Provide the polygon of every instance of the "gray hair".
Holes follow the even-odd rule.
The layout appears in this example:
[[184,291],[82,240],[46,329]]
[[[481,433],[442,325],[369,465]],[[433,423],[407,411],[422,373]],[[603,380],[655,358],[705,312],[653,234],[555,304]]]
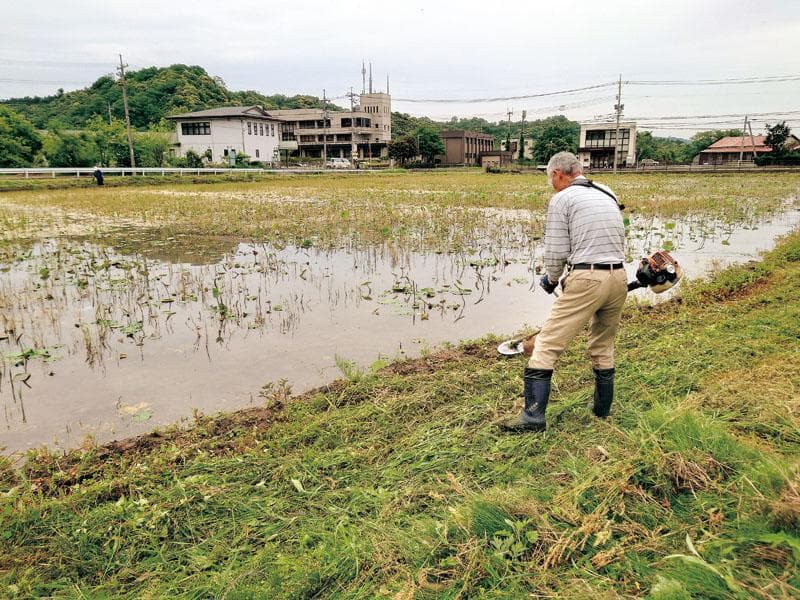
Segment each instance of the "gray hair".
[[569,152],[563,151],[557,153],[550,158],[547,167],[548,180],[552,177],[553,172],[557,170],[566,175],[581,175],[583,171],[582,165],[579,159],[573,154]]

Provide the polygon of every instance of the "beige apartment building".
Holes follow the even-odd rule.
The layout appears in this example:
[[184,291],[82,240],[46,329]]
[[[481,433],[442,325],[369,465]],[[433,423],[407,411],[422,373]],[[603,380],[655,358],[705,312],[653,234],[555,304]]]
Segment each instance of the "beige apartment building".
[[585,123],[580,125],[579,151],[578,156],[584,167],[597,169],[613,168],[616,153],[617,167],[631,167],[636,165],[636,124],[632,122],[619,123],[619,144],[617,144],[616,135],[617,126],[615,121],[605,123]]
[[301,157],[321,157],[326,143],[328,157],[356,158],[385,157],[388,153],[388,145],[391,140],[391,98],[388,93],[372,92],[358,95],[358,101],[353,110],[339,111],[316,109],[302,109],[268,110],[269,115],[281,121],[281,142],[296,142]]

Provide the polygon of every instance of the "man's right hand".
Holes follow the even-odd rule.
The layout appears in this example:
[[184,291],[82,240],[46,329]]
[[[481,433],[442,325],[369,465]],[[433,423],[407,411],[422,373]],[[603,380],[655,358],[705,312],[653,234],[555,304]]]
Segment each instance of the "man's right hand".
[[558,285],[558,281],[554,282],[551,282],[547,273],[541,277],[539,284],[540,286],[546,293],[551,294],[554,292]]

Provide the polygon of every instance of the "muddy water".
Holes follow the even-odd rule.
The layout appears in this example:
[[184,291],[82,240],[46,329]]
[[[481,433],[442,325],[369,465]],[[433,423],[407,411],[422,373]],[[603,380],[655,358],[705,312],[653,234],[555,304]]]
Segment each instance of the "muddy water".
[[[89,435],[102,442],[190,419],[195,409],[207,414],[259,404],[262,385],[285,379],[297,393],[340,377],[343,360],[365,369],[378,358],[417,355],[433,346],[492,333],[505,334],[542,323],[553,300],[535,285],[534,268],[542,248],[499,253],[435,254],[403,252],[385,246],[362,251],[278,248],[226,238],[154,238],[146,232],[125,230],[107,239],[53,239],[3,258],[0,285],[0,352],[3,356],[0,386],[0,444],[10,453],[45,444],[65,448],[80,445]],[[699,219],[680,221],[634,220],[629,228],[630,276],[635,270],[634,259],[651,250],[670,247],[689,277],[702,277],[710,267],[748,260],[774,244],[774,238],[798,225],[800,214],[794,210],[764,222],[730,225]]]

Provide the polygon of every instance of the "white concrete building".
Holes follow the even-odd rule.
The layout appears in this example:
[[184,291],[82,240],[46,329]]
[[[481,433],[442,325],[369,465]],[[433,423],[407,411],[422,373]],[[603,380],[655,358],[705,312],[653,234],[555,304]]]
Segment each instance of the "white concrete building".
[[281,135],[281,120],[273,117],[259,106],[224,107],[171,116],[166,118],[175,121],[177,138],[176,154],[184,157],[189,149],[202,156],[210,154],[210,161],[215,163],[232,162],[236,155],[245,154],[252,161],[270,163],[278,161],[278,147]]
[[583,166],[596,169],[613,168],[616,149],[617,166],[624,167],[631,167],[636,165],[636,124],[632,122],[620,122],[619,127],[619,145],[616,139],[616,122],[608,122],[604,123],[585,123],[580,125],[579,151],[578,156]]

